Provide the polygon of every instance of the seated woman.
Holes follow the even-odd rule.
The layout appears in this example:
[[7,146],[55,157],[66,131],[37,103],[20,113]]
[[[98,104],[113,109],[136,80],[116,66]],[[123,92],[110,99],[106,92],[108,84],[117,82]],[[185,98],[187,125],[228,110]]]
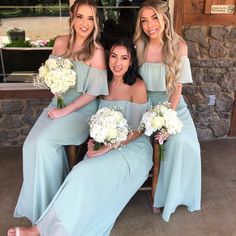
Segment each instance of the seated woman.
[[83,143],[87,140],[89,133],[89,129],[87,121],[97,110],[97,104],[96,97],[102,94],[107,95],[108,91],[106,75],[107,75],[104,50],[98,41],[99,37],[99,29],[97,19],[96,7],[93,0],[76,0],[70,10],[70,31],[69,35],[61,36],[57,37],[52,52],[52,57],[63,57],[72,60],[76,74],[76,86],[70,89],[63,95],[65,104],[65,108],[57,109],[57,98],[55,95],[49,105],[43,111],[31,130],[24,143],[23,148],[23,183],[14,213],[14,217],[27,217],[34,225],[45,210],[64,181],[69,171],[66,153],[65,154],[64,145],[79,145]]
[[[32,228],[21,228],[17,227],[13,228],[8,231],[8,236],[13,236],[17,235],[26,236],[34,236],[39,235],[46,236],[54,236],[109,235],[115,221],[124,207],[135,193],[141,186],[147,178],[152,165],[152,148],[148,137],[137,131],[134,131],[122,144],[122,148],[116,150],[111,146],[103,146],[97,150],[93,150],[94,143],[91,139],[88,144],[88,151],[83,161],[79,162],[72,170],[57,193],[49,206],[41,217]],[[138,126],[143,114],[148,107],[146,88],[144,83],[139,76],[135,51],[133,45],[130,41],[124,39],[119,41],[111,48],[109,56],[109,69],[108,78],[110,79],[109,86],[110,95],[104,96],[100,103],[100,108],[105,107],[115,107],[119,106],[124,116],[133,129],[137,130]]]

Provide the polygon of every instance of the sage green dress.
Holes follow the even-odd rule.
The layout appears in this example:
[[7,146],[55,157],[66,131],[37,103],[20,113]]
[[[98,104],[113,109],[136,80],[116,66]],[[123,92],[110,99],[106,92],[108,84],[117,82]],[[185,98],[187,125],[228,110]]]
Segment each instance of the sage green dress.
[[[143,135],[129,143],[120,149],[115,149],[108,152],[103,155],[92,158],[85,158],[74,167],[57,193],[51,203],[37,223],[38,228],[41,236],[105,236],[109,235],[117,217],[128,202],[135,193],[141,186],[147,178],[152,165],[152,147],[148,137]],[[148,109],[148,103],[140,105],[126,101],[110,101],[102,100],[99,107],[120,107],[123,114],[133,128],[137,129],[143,113]]]
[[[49,119],[47,114],[50,109],[56,107],[57,99],[53,97],[52,101],[47,108],[45,108],[28,135],[23,146],[23,183],[17,204],[14,213],[14,217],[27,217],[34,224],[39,218],[45,210],[60,187],[69,171],[68,166],[67,157],[64,149],[64,145],[78,145],[86,141],[89,134],[88,120],[97,110],[97,103],[96,99],[88,104],[64,117],[53,120]],[[100,70],[89,66],[79,61],[73,61],[74,66],[77,76],[76,86],[68,90],[64,97],[65,104],[69,104],[83,94],[87,93],[95,96],[108,94],[107,79],[107,74],[106,70]]]
[[[190,212],[197,210],[200,210],[201,194],[201,167],[200,148],[196,131],[194,124],[186,104],[181,94],[179,103],[176,110],[178,116],[183,123],[183,127],[181,133],[170,136],[164,145],[164,160],[161,161],[160,168],[159,177],[155,194],[154,203],[154,207],[164,207],[162,216],[165,221],[169,221],[170,216],[176,209],[180,205],[185,205]],[[149,63],[145,62],[140,69],[140,73],[146,84],[148,92],[148,96],[151,100],[153,105],[163,102],[168,101],[168,96],[166,92],[166,66],[162,63]],[[186,56],[182,58],[180,78],[176,82],[185,83],[191,83],[192,81],[191,71],[189,59]]]

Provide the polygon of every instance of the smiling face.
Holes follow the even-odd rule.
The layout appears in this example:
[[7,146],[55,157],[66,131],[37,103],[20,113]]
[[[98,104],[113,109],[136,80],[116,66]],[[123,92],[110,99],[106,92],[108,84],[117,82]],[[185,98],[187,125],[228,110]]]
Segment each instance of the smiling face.
[[112,72],[114,77],[120,78],[124,76],[128,69],[131,64],[131,57],[126,48],[127,47],[121,46],[115,46],[111,49],[109,59],[109,65],[110,69]]
[[140,17],[141,25],[144,32],[150,39],[154,39],[162,37],[164,29],[164,23],[163,16],[164,15],[160,14],[157,16],[156,12],[151,8],[144,7],[142,11]]
[[95,20],[94,17],[95,17],[93,12],[91,6],[87,5],[80,5],[77,10],[76,19],[75,18],[74,28],[77,35],[82,38],[87,38],[93,31],[95,26],[94,21]]

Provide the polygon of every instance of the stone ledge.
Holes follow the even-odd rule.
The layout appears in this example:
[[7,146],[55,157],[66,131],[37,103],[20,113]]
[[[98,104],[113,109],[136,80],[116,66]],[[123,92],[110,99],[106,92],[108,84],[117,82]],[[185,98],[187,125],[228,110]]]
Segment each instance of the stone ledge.
[[53,96],[53,94],[47,89],[45,89],[35,88],[32,83],[1,83],[0,86],[0,99],[18,99],[37,98],[52,98]]

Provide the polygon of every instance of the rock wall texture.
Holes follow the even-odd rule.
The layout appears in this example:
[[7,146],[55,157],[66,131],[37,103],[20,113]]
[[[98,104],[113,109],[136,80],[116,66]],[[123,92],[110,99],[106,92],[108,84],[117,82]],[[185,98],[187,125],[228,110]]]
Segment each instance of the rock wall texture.
[[0,100],[0,146],[4,146],[8,145],[14,146],[18,146],[22,145],[25,139],[31,128],[44,108],[49,104],[49,99],[19,99],[17,100]]
[[229,131],[235,92],[236,88],[236,27],[230,26],[226,27],[220,26],[202,27],[204,26],[193,26],[189,27],[184,27],[183,36],[188,45],[189,51],[189,55],[194,83],[190,85],[186,85],[183,90],[183,93],[188,104],[194,120],[200,140],[208,140],[227,136]]

